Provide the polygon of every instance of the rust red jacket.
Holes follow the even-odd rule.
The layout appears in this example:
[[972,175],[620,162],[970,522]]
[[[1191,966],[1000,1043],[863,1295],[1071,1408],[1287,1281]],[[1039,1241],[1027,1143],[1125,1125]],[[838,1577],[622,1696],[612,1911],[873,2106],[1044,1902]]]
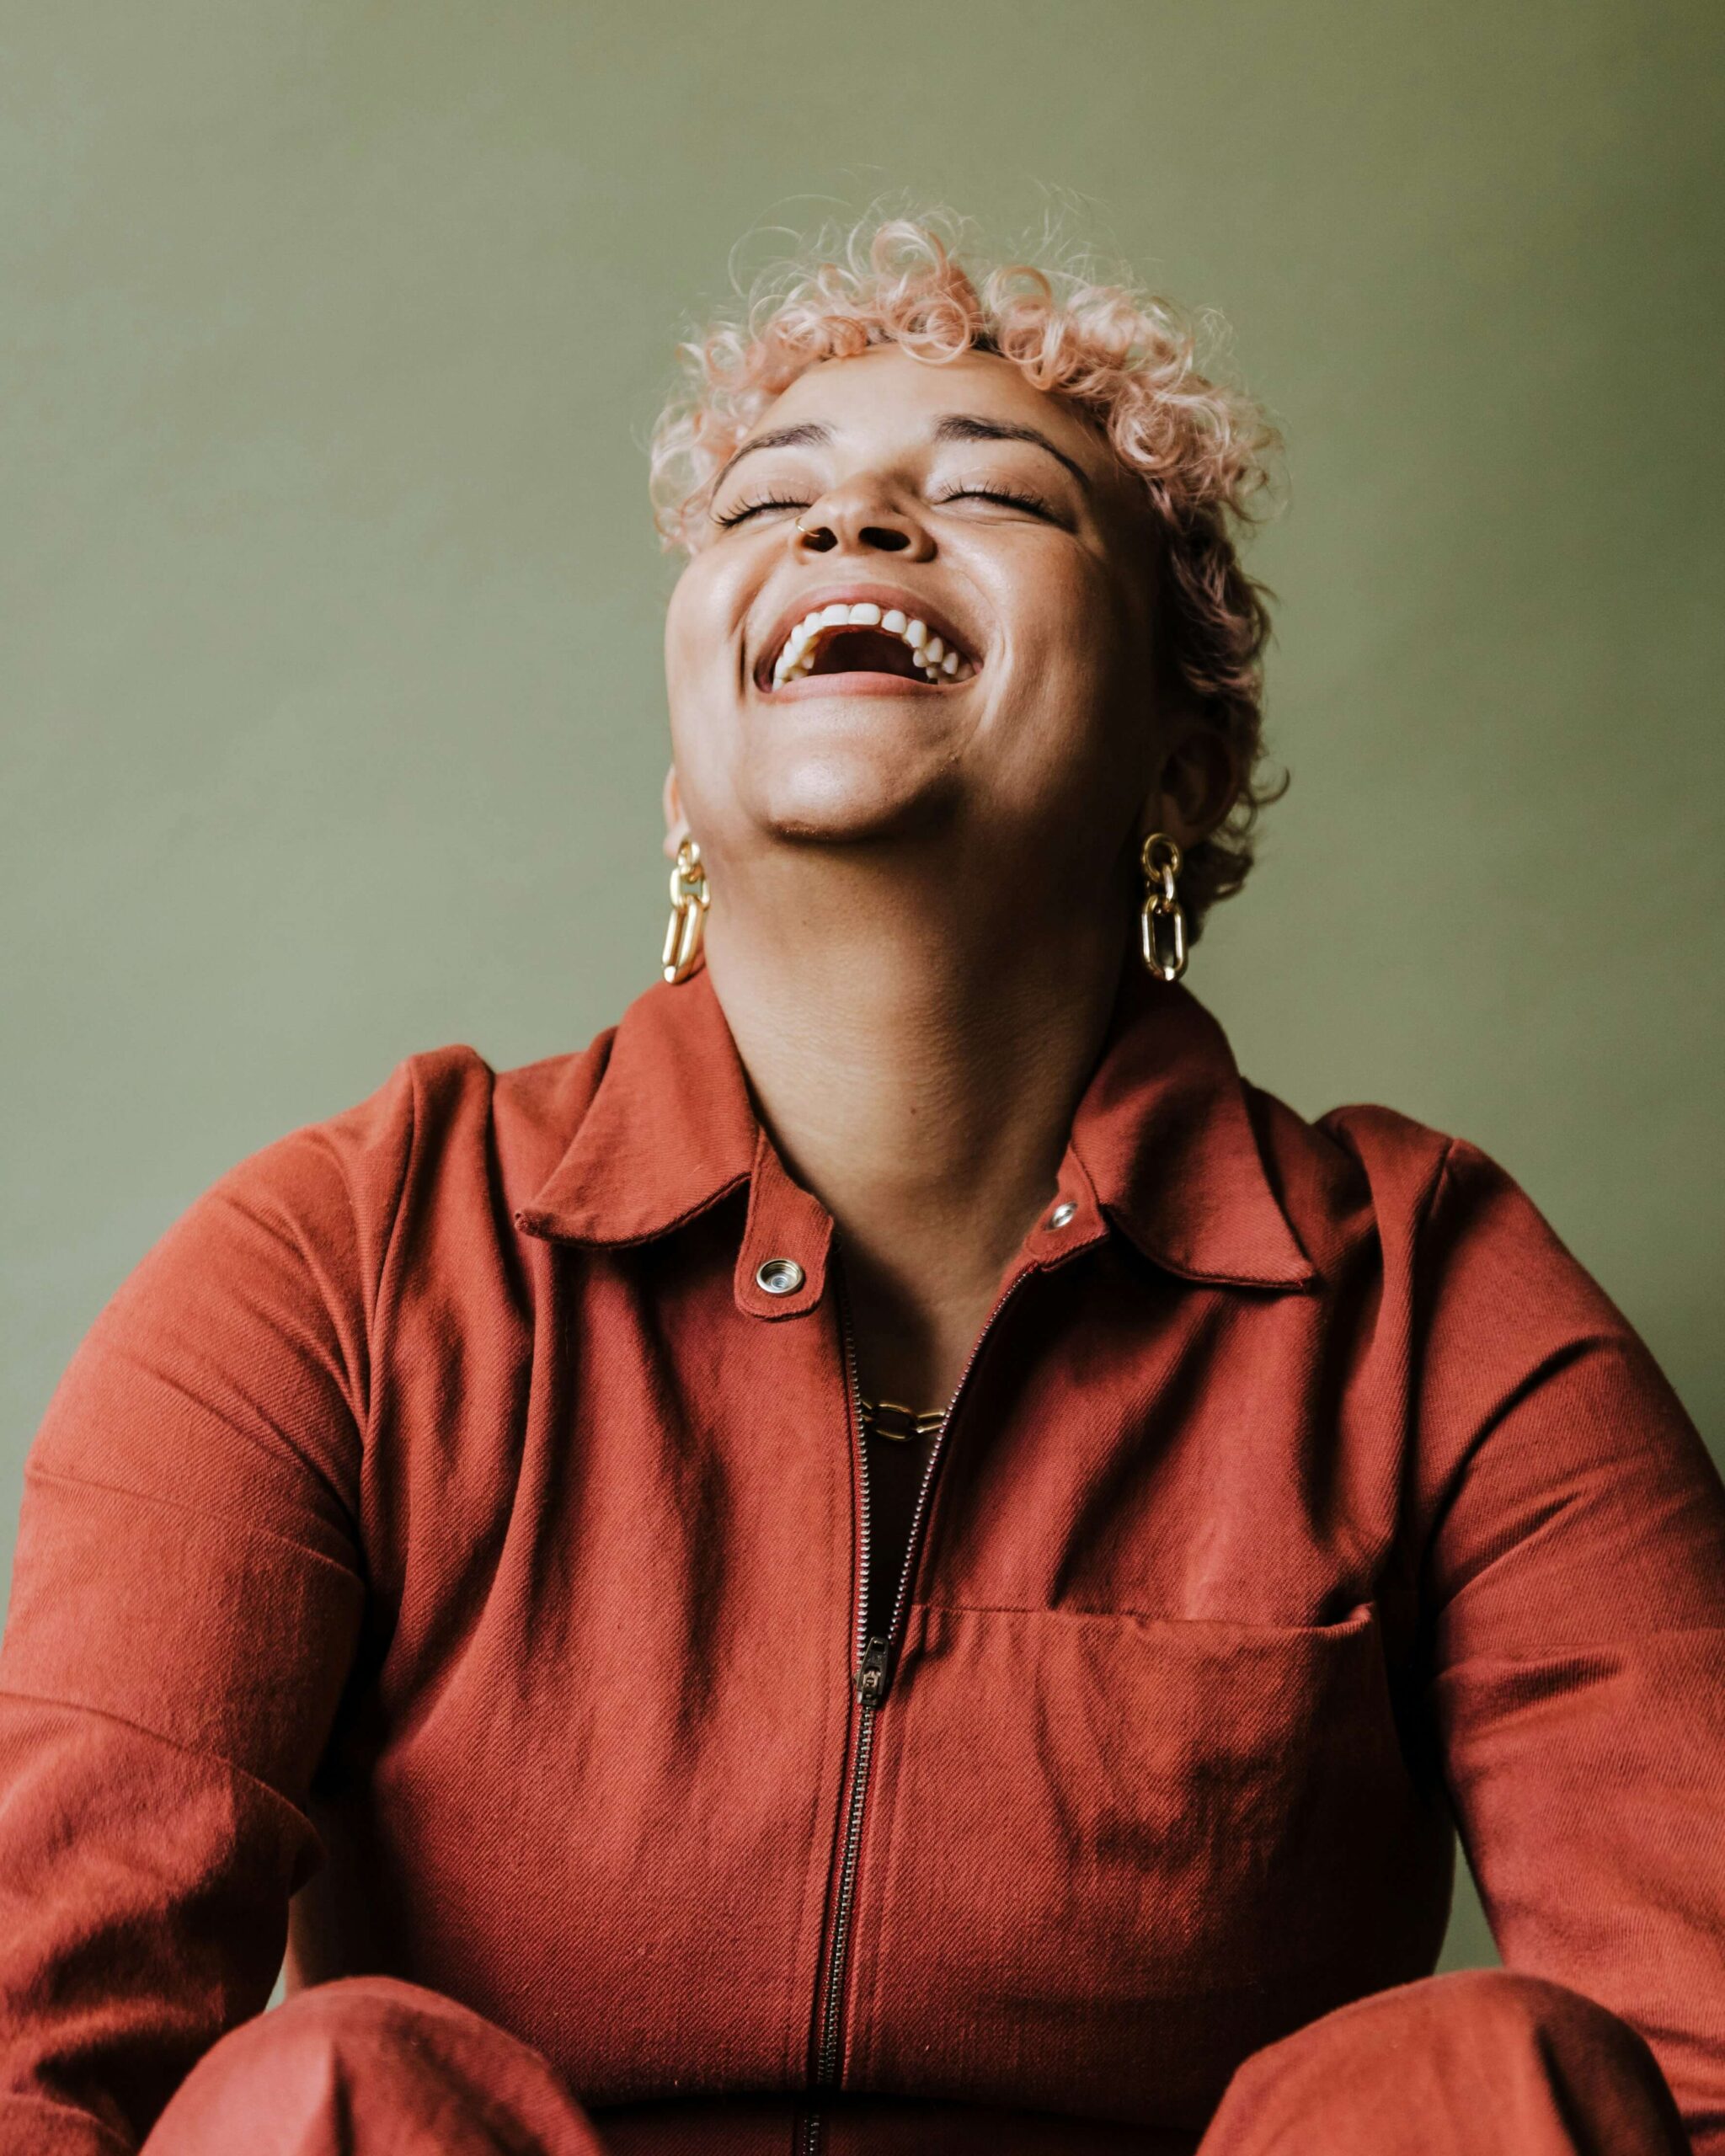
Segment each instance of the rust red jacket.
[[[464,1048],[414,1058],[362,1107],[275,1144],[225,1177],[146,1257],[78,1351],[32,1451],[0,1680],[0,2146],[59,2156],[131,2149],[200,2052],[267,2000],[287,1935],[291,1983],[388,1971],[452,1993],[542,2049],[622,2147],[787,2150],[799,2110],[858,2147],[858,2117],[1021,2118],[1020,2143],[1081,2150],[1190,2147],[1242,2057],[1342,2001],[1429,1972],[1444,1935],[1459,1823],[1507,1962],[1593,1995],[1649,2039],[1706,2156],[1725,2151],[1725,1494],[1697,1437],[1641,1343],[1508,1177],[1479,1151],[1375,1106],[1306,1121],[1244,1082],[1199,1003],[1133,974],[1071,1130],[1060,1193],[1012,1262],[937,1449],[887,1652],[861,1641],[861,1480],[830,1218],[764,1136],[708,979],[649,991],[588,1050],[499,1075]],[[803,1284],[774,1297],[756,1277],[767,1259],[794,1259]]]

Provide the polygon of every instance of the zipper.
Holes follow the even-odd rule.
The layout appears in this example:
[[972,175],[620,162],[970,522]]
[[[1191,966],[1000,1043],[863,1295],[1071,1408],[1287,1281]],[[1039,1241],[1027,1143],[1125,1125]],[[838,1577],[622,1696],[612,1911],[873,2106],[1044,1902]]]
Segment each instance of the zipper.
[[[1017,1274],[997,1299],[974,1343],[936,1432],[911,1516],[903,1565],[884,1635],[868,1635],[870,1528],[868,1449],[862,1439],[860,1378],[841,1273],[837,1290],[852,1435],[859,1463],[860,1518],[852,1686],[858,1708],[842,1840],[840,1872],[824,1972],[815,1996],[820,2036],[813,2079],[816,2089],[837,2089],[841,2073],[841,2026],[854,1892],[876,1718],[887,1697],[892,1673],[892,1657],[919,1550],[923,1518],[956,1408],[994,1324],[1032,1267]],[[818,2156],[825,2120],[820,2109],[805,2114],[798,2156]]]

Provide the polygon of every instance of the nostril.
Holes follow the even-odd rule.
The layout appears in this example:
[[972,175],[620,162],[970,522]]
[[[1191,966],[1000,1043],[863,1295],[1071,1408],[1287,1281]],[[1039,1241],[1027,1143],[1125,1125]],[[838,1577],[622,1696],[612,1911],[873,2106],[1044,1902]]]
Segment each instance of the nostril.
[[891,527],[864,526],[859,536],[863,543],[882,551],[896,552],[906,549],[911,542],[908,534]]

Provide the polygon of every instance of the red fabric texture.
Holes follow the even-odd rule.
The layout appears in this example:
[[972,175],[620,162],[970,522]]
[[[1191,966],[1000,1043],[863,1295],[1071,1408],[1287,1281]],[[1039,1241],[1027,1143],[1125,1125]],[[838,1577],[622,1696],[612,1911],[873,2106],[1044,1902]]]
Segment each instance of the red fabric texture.
[[[1334,2011],[1253,2056],[1236,2073],[1203,2140],[1028,2115],[862,2102],[833,2111],[825,2137],[829,2156],[1683,2156],[1687,2144],[1672,2096],[1647,2045],[1616,2016],[1562,1987],[1497,1970],[1423,1979]],[[191,2073],[145,2145],[149,2156],[778,2156],[792,2148],[790,2106],[747,2101],[614,2117],[603,2137],[542,2056],[463,2007],[398,1979],[359,1977],[318,1985],[222,2040]]]
[[[77,1353],[32,1449],[0,1675],[0,2143],[61,2156],[134,2150],[203,2055],[264,2006],[286,1943],[291,1988],[375,1974],[441,1993],[542,2056],[608,2134],[773,2108],[868,2147],[880,2121],[1033,2116],[1066,2121],[1065,2148],[1180,2146],[1206,2130],[1242,2063],[1341,2008],[1429,1974],[1445,1930],[1459,1824],[1507,1964],[1605,2007],[1650,2046],[1701,2156],[1725,2153],[1725,1491],[1646,1348],[1506,1173],[1476,1149],[1375,1106],[1306,1120],[1241,1079],[1220,1028],[1188,992],[1132,974],[1073,1126],[1059,1182],[1071,1217],[1028,1232],[944,1434],[879,1705],[857,1696],[860,1488],[831,1221],[762,1133],[707,977],[650,990],[586,1051],[499,1074],[464,1048],[414,1058],[365,1104],[265,1148],[200,1198],[126,1282]],[[797,1293],[774,1298],[756,1275],[776,1256],[804,1268]]]
[[147,2156],[601,2156],[602,2143],[544,2057],[464,2006],[419,1987],[387,1977],[354,1977],[312,1987],[275,2011],[242,2025],[206,2054],[178,2091],[147,2142]]

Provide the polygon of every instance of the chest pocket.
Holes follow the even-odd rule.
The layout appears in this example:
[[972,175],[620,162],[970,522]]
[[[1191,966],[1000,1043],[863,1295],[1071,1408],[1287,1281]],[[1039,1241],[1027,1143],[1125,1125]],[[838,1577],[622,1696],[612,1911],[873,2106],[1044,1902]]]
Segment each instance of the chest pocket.
[[1453,1846],[1447,1815],[1413,1785],[1397,1739],[1375,1608],[1363,1603],[1334,1625],[1290,1628],[1100,1614],[921,1606],[911,1610],[895,1694],[883,1712],[859,1908],[851,2053],[858,2075],[935,2079],[941,2094],[1000,2100],[1001,2061],[1010,2061],[1012,2101],[1150,2124],[1202,2123],[1239,2057],[1343,1999],[1423,1972],[1439,1951],[1447,1912]]

